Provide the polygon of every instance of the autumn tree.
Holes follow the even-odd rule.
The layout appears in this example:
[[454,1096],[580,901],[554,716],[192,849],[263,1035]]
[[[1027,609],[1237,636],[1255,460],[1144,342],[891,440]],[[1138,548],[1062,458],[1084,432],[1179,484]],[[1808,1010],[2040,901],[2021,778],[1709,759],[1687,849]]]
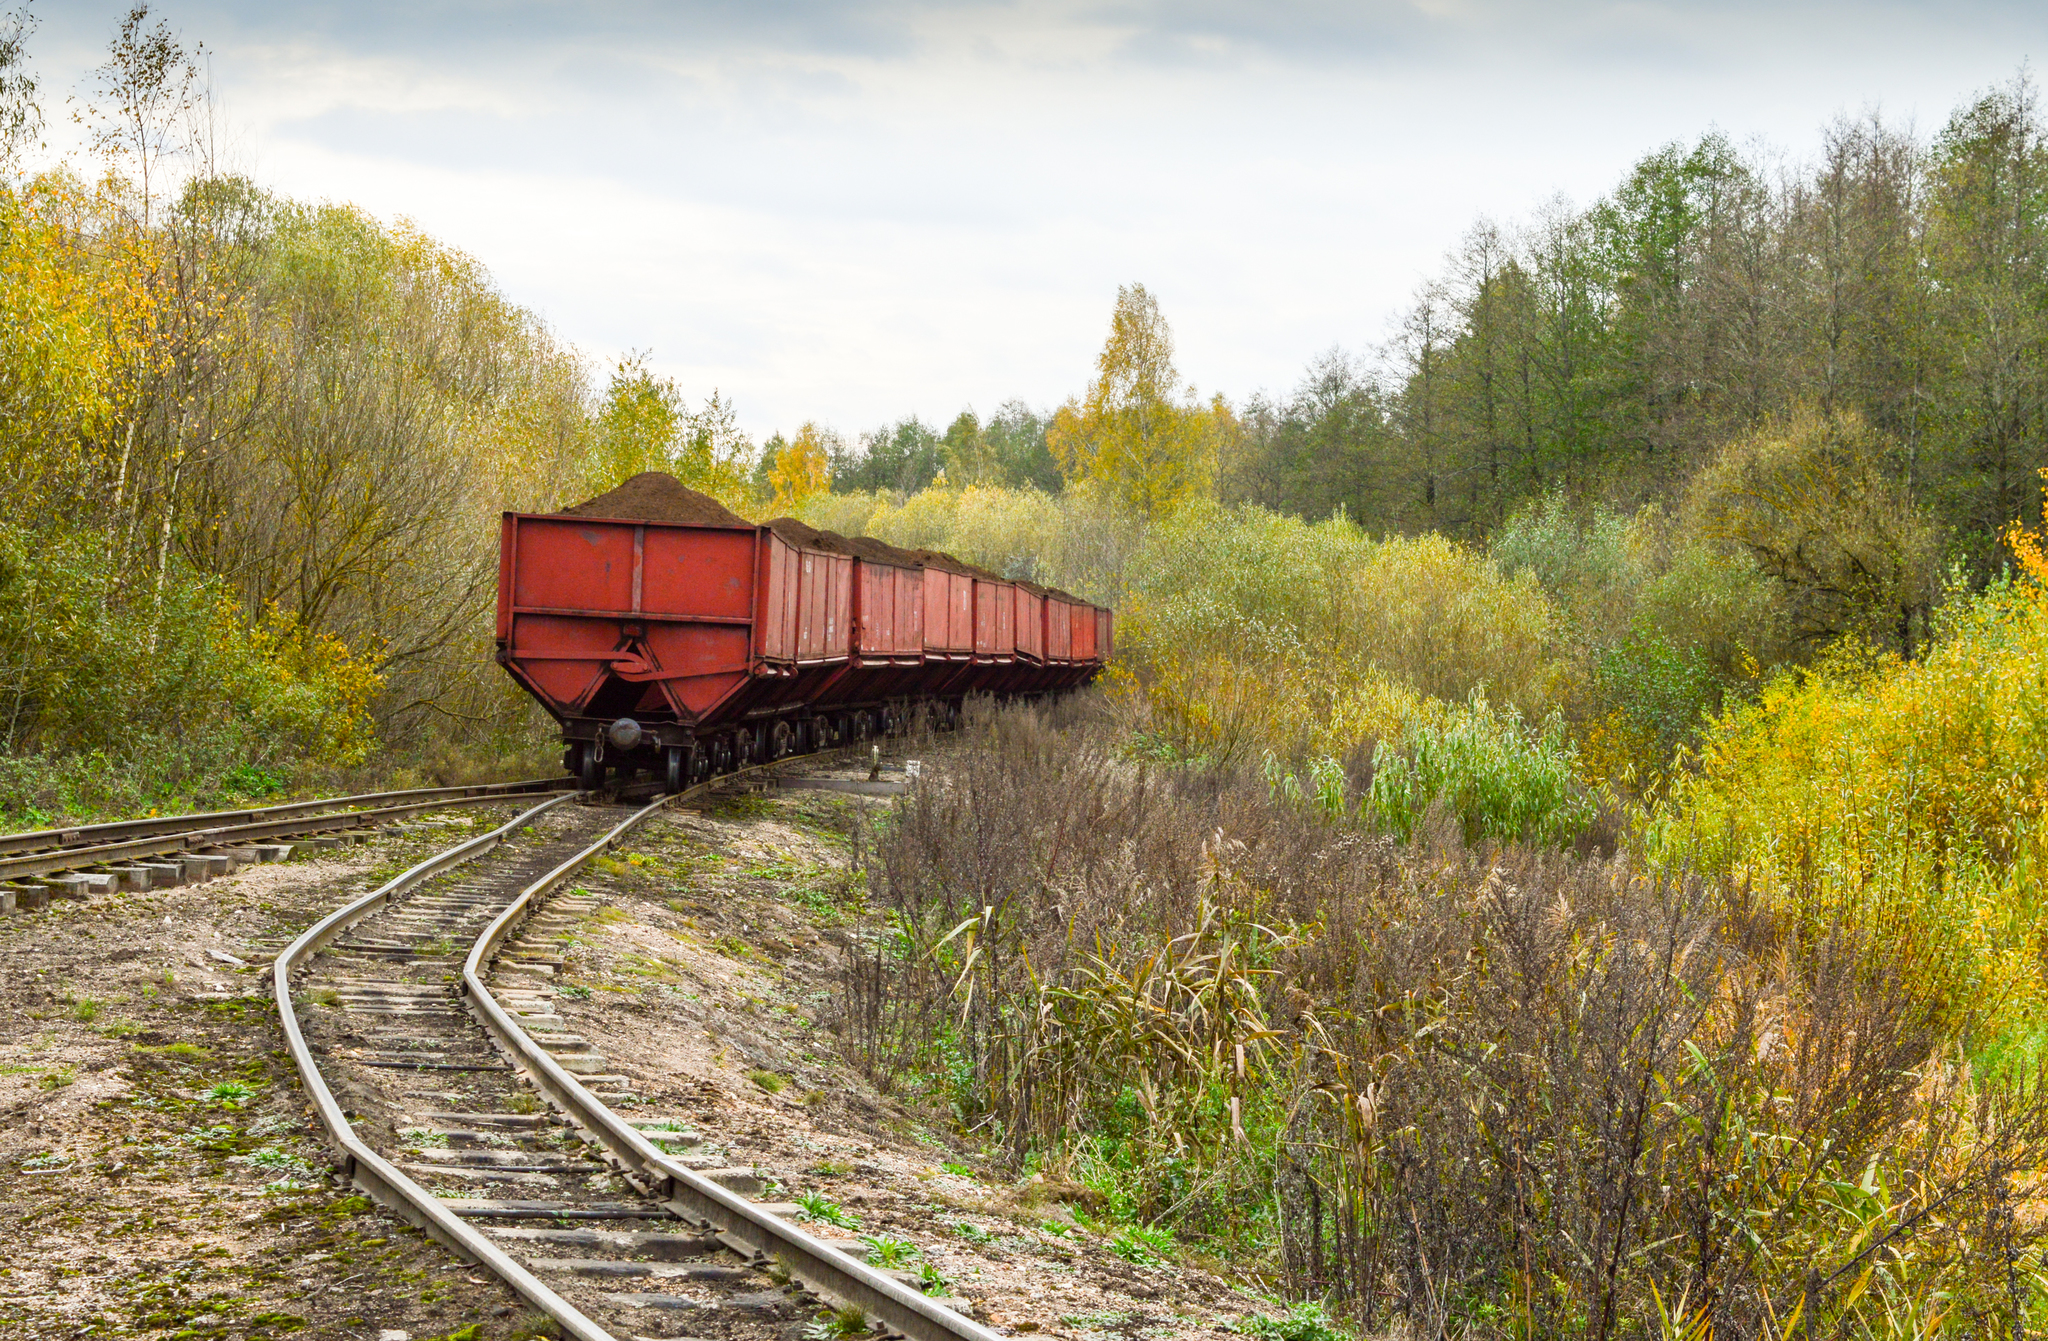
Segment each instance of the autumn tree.
[[1800,191],[1793,218],[1800,250],[1813,258],[1816,281],[1807,290],[1803,324],[1813,337],[1806,353],[1819,409],[1858,408],[1873,428],[1899,445],[1901,474],[1909,490],[1919,487],[1921,452],[1930,423],[1928,389],[1940,363],[1932,320],[1939,291],[1924,263],[1927,186],[1922,148],[1909,137],[1874,114],[1855,120],[1839,120],[1825,131],[1822,160],[1810,185]]
[[992,445],[983,430],[979,418],[970,408],[955,417],[941,440],[946,482],[955,486],[1000,483],[1000,468],[995,460]]
[[124,15],[75,115],[107,170],[90,203],[108,301],[103,310],[113,356],[107,371],[107,396],[114,409],[106,434],[93,444],[112,503],[106,531],[122,573],[148,572],[154,612],[143,646],[153,652],[192,475],[242,444],[262,400],[257,309],[252,305],[254,248],[250,236],[223,237],[216,207],[251,198],[199,174],[173,193],[166,179],[170,163],[191,150],[191,116],[207,98],[200,68],[203,44],[188,45],[143,3]]
[[651,372],[644,350],[627,355],[615,364],[596,418],[594,449],[584,487],[595,493],[644,471],[662,471],[731,505],[746,500],[756,449],[738,426],[732,403],[714,389],[701,408],[693,409],[674,380]]
[[1048,445],[1069,482],[1081,482],[1147,516],[1169,513],[1191,499],[1212,493],[1215,484],[1219,436],[1234,422],[1220,396],[1205,406],[1174,367],[1172,335],[1154,297],[1140,284],[1119,288],[1109,336],[1097,360],[1097,374],[1083,398],[1059,407],[1048,434]]
[[807,498],[830,489],[831,481],[831,446],[837,436],[811,422],[805,422],[793,439],[775,449],[769,459],[766,480],[772,491],[771,509],[778,514],[789,512]]
[[39,83],[28,68],[27,41],[37,23],[26,1],[17,9],[0,15],[0,174],[12,174],[24,150],[38,138],[44,123],[38,99]]
[[78,116],[88,133],[92,149],[111,160],[132,163],[140,193],[143,225],[150,225],[154,198],[160,191],[165,160],[176,157],[186,149],[187,118],[205,101],[199,63],[204,53],[203,43],[187,49],[163,19],[149,26],[150,10],[147,3],[134,6],[120,23],[106,62],[93,71],[93,95]]
[[1059,493],[1064,481],[1047,445],[1048,419],[1019,400],[1006,401],[986,423],[971,409],[963,410],[950,424],[940,442],[946,483],[957,486],[973,485],[1010,488],[1034,488],[1047,493]]
[[665,467],[687,409],[674,380],[656,375],[647,368],[645,351],[635,351],[619,359],[613,366],[594,425],[595,447],[591,462],[594,473],[586,487],[608,487],[640,473]]
[[945,465],[945,440],[914,415],[861,435],[857,448],[843,447],[834,456],[832,487],[842,491],[866,490],[914,493],[933,483]]
[[1911,657],[1915,651],[1915,616],[1923,616],[1935,592],[1939,531],[1886,468],[1890,445],[1856,415],[1802,408],[1730,443],[1691,483],[1685,499],[1686,522],[1693,534],[1748,555],[1786,590],[1796,636],[1816,647],[1847,636],[1862,637]]
[[1916,476],[1982,571],[1999,561],[2001,528],[2037,509],[2041,496],[2038,470],[2048,462],[2048,131],[2032,80],[2023,74],[2007,86],[1988,92],[1950,119],[1933,148],[1925,259],[1938,293],[1933,333],[1947,366],[1932,390],[1936,427],[1916,464]]
[[1397,491],[1408,481],[1393,467],[1399,444],[1388,424],[1381,396],[1358,361],[1335,348],[1311,363],[1296,391],[1281,401],[1255,396],[1239,417],[1244,449],[1222,454],[1220,478],[1223,496],[1318,520],[1340,511],[1352,517],[1384,515],[1398,505]]
[[1033,410],[1020,399],[1004,402],[982,428],[982,435],[1001,482],[1011,488],[1032,487],[1050,494],[1059,494],[1065,481],[1048,445],[1049,418]]

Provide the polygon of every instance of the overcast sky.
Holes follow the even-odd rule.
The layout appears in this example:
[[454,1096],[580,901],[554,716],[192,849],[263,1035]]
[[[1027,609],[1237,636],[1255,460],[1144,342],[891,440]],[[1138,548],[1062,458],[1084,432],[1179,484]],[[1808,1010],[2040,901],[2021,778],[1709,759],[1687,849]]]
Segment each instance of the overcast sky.
[[[244,170],[292,196],[352,201],[386,218],[404,215],[486,263],[503,288],[598,363],[638,348],[696,398],[719,387],[757,437],[811,418],[852,433],[913,412],[941,427],[965,405],[986,414],[1013,396],[1045,407],[1083,388],[1119,283],[1145,282],[1177,334],[1180,368],[1204,391],[1286,390],[1320,351],[1371,348],[1475,218],[1524,219],[1553,196],[1592,201],[1647,150],[1715,128],[1804,159],[1829,119],[1874,107],[1929,132],[1959,103],[2048,51],[2048,4],[1651,0],[1169,3],[841,4],[755,0],[577,5],[379,0],[315,6],[268,0],[174,0],[156,7],[190,41],[204,41]],[[98,61],[126,3],[39,0],[34,64],[59,98]]]

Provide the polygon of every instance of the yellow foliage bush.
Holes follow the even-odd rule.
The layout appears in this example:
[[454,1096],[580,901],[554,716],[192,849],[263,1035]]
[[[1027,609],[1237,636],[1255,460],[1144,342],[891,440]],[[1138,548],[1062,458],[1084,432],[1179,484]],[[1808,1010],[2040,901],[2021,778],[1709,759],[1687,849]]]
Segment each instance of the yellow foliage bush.
[[1056,497],[1031,489],[933,487],[906,498],[874,494],[820,495],[804,501],[800,512],[813,526],[948,552],[1008,575],[1055,585],[1116,607],[1118,668],[1111,683],[1135,695],[1155,735],[1178,752],[1220,759],[1347,757],[1358,745],[1400,738],[1415,722],[1442,721],[1446,702],[1462,704],[1476,689],[1536,720],[1553,706],[1563,672],[1562,620],[1532,573],[1505,578],[1487,555],[1440,536],[1377,540],[1341,517],[1314,524],[1254,507],[1225,507],[1199,499],[1156,521],[1075,491]]
[[1152,655],[1142,681],[1125,665],[1109,683],[1139,696],[1153,734],[1177,756],[1254,762],[1267,752],[1289,760],[1341,759],[1380,740],[1399,741],[1416,725],[1446,721],[1449,709],[1441,700],[1429,699],[1367,667],[1282,661],[1251,661],[1219,652],[1182,656]]
[[1646,831],[1651,852],[1667,861],[1694,861],[1745,881],[1776,911],[1816,934],[1839,921],[1861,932],[1873,950],[1924,992],[1975,1012],[1995,1029],[2048,1002],[2048,926],[2041,900],[2044,808],[2048,808],[2048,564],[2030,537],[2016,541],[2023,574],[2014,582],[1952,602],[1940,640],[1917,662],[1845,648],[1804,673],[1783,676],[1725,715],[1706,736],[1694,775],[1680,779]]
[[1156,723],[1189,752],[1220,757],[1343,758],[1360,745],[1401,738],[1419,721],[1442,721],[1448,703],[1461,703],[1477,689],[1536,716],[1549,708],[1560,674],[1554,609],[1533,577],[1503,578],[1486,556],[1439,536],[1375,540],[1341,517],[1314,524],[1257,509],[1196,505],[1151,530],[1126,572],[1129,602],[1120,626],[1119,649],[1147,690]]
[[374,657],[355,651],[339,638],[303,626],[291,613],[273,602],[259,621],[245,622],[235,601],[222,600],[213,627],[219,663],[235,681],[226,687],[247,714],[270,730],[294,736],[311,762],[352,766],[363,763],[377,746],[376,724],[370,708],[383,682]]
[[1142,520],[1114,506],[1071,493],[1055,497],[1033,488],[935,486],[908,496],[864,492],[816,495],[801,502],[797,514],[811,525],[843,534],[868,535],[902,547],[938,549],[1007,576],[1051,585],[1121,608],[1124,596],[1124,566],[1146,532]]
[[1356,656],[1427,695],[1461,701],[1483,685],[1493,699],[1537,715],[1555,699],[1561,670],[1555,644],[1560,625],[1554,608],[1532,575],[1503,578],[1486,556],[1436,533],[1410,539],[1390,539],[1379,545],[1345,589],[1337,617],[1352,641]]
[[805,422],[793,440],[770,454],[767,481],[772,491],[769,506],[772,514],[780,515],[804,499],[830,490],[830,462],[825,443],[825,435],[814,422]]
[[[138,303],[137,287],[120,251],[98,264],[86,248],[76,184],[55,177],[18,190],[0,184],[0,406],[0,485],[18,504],[33,504],[80,487],[82,470],[78,445],[105,432],[112,409],[108,388],[118,354],[118,333],[130,326]],[[50,451],[52,441],[65,444],[63,451]]]

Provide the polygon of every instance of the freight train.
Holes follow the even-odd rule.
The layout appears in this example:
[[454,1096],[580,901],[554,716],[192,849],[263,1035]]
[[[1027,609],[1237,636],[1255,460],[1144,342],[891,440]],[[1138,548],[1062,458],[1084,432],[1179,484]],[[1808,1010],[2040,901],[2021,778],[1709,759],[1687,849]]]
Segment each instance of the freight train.
[[497,660],[561,724],[565,766],[590,791],[612,776],[650,773],[674,791],[742,766],[894,732],[922,716],[943,725],[957,721],[967,695],[1038,698],[1089,683],[1113,651],[1113,612],[1060,591],[1002,577],[943,554],[817,531],[792,518],[753,524],[666,475],[650,472],[562,513],[503,514],[496,633]]

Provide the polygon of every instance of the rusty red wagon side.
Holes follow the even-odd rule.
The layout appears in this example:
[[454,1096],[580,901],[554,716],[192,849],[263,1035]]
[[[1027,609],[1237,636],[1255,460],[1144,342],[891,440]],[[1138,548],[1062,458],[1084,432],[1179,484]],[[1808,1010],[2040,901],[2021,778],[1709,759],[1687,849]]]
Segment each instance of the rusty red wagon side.
[[1107,611],[974,572],[944,558],[944,567],[868,542],[847,542],[796,524],[668,521],[583,515],[506,513],[502,519],[497,659],[562,725],[567,767],[595,787],[608,771],[664,770],[672,787],[747,763],[896,728],[919,711],[957,715],[960,696],[977,691],[1027,695],[1062,690],[1091,676],[1100,664],[1095,630]]

